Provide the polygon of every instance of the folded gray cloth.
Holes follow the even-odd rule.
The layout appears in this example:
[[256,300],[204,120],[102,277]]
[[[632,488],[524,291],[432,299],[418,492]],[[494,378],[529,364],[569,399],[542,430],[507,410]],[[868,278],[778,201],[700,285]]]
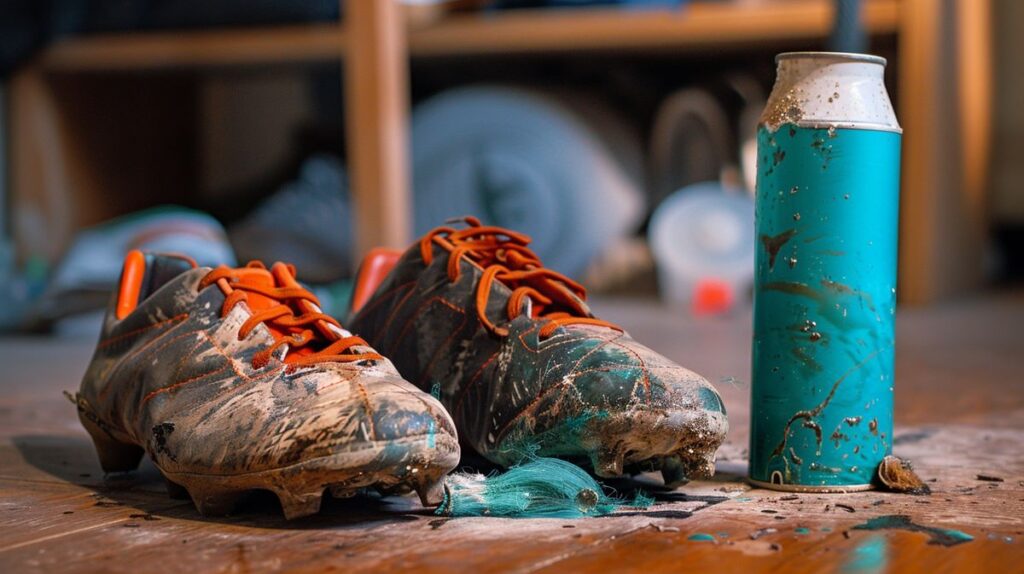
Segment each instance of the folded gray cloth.
[[482,86],[449,90],[417,106],[412,117],[412,146],[415,234],[423,234],[451,217],[474,215],[486,223],[511,228],[533,236],[533,247],[548,267],[578,278],[590,262],[614,241],[634,231],[643,212],[643,195],[636,171],[615,156],[639,156],[639,143],[619,135],[614,142],[605,141],[607,134],[624,132],[593,124],[595,118],[611,117],[611,113],[576,112],[566,103],[572,100],[517,88]]
[[326,283],[351,276],[354,244],[352,229],[352,216],[345,169],[337,158],[326,154],[317,154],[305,160],[296,179],[286,184],[273,195],[262,202],[244,219],[230,228],[229,234],[240,260],[245,261],[254,259],[266,262],[285,261],[295,265],[302,280],[314,283]]

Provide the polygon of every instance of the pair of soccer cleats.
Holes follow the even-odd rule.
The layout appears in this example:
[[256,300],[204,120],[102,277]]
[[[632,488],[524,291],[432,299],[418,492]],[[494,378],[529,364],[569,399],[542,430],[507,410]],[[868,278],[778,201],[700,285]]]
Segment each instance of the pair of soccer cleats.
[[462,226],[437,228],[404,253],[377,250],[368,255],[359,272],[347,329],[322,312],[315,297],[299,283],[289,265],[201,268],[183,256],[129,253],[103,325],[100,341],[76,399],[80,420],[94,441],[104,471],[131,471],[147,453],[167,480],[172,495],[190,496],[202,515],[229,514],[246,493],[266,489],[277,495],[287,519],[318,512],[324,493],[344,498],[370,486],[386,492],[416,490],[425,506],[437,505],[444,496],[444,478],[459,462],[461,449],[468,449],[501,466],[515,465],[524,455],[553,456],[575,461],[602,478],[659,468],[667,485],[713,473],[714,454],[728,428],[720,396],[706,380],[634,341],[622,328],[592,316],[582,286],[542,266],[523,235],[467,218]]

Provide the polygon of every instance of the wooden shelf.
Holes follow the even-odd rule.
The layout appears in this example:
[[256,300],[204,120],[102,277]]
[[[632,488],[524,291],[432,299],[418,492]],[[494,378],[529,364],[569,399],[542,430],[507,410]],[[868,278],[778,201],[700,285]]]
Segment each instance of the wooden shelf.
[[[408,32],[409,55],[418,57],[596,50],[660,49],[681,50],[824,38],[830,29],[834,7],[831,0],[779,0],[762,3],[696,3],[678,11],[635,11],[608,9],[536,10],[452,16]],[[166,68],[244,66],[341,59],[348,43],[343,27],[336,24],[313,24],[256,29],[119,34],[68,39],[51,47],[42,55],[42,67],[51,71],[153,70]],[[895,34],[899,23],[899,2],[895,0],[869,0],[864,4],[863,21],[869,34]]]
[[[411,203],[405,150],[408,142],[408,61],[414,59],[510,54],[601,53],[632,51],[648,53],[697,54],[708,60],[724,50],[749,47],[797,49],[818,45],[829,35],[834,15],[834,0],[698,0],[678,11],[632,11],[609,8],[492,12],[451,15],[428,25],[409,25],[395,0],[342,0],[346,22],[227,30],[131,33],[71,38],[55,44],[17,72],[11,80],[12,152],[13,200],[47,216],[47,235],[36,233],[37,222],[15,224],[15,235],[31,249],[56,259],[73,230],[85,222],[74,202],[100,196],[114,185],[136,190],[135,181],[106,166],[116,147],[95,145],[91,134],[136,129],[128,120],[122,128],[101,89],[111,89],[110,78],[88,78],[90,74],[108,72],[146,72],[173,69],[249,68],[346,60],[348,136],[360,249],[377,244],[400,246],[408,244],[407,218]],[[973,0],[863,0],[861,21],[869,35],[898,37],[897,51],[900,115],[905,130],[901,209],[900,295],[903,301],[926,302],[981,284],[980,257],[984,243],[985,143],[991,132],[986,99],[990,91],[989,2]],[[81,85],[92,83],[92,100],[83,97]],[[56,72],[75,76],[49,82]],[[142,84],[176,80],[143,78]],[[111,142],[142,141],[110,136]]]
[[[524,11],[450,17],[432,26],[413,31],[409,34],[409,49],[412,56],[442,56],[468,54],[546,52],[583,50],[666,49],[675,50],[762,43],[772,41],[823,38],[830,32],[835,3],[830,0],[783,0],[760,3],[696,3],[677,11],[637,11],[602,9]],[[864,4],[863,23],[870,34],[896,33],[899,22],[899,3],[895,0],[869,0]]]
[[154,70],[170,68],[221,67],[244,66],[336,60],[341,57],[347,43],[344,29],[337,24],[326,23],[251,29],[130,33],[91,36],[69,39],[55,44],[42,54],[40,63],[45,70],[59,72],[139,70]]

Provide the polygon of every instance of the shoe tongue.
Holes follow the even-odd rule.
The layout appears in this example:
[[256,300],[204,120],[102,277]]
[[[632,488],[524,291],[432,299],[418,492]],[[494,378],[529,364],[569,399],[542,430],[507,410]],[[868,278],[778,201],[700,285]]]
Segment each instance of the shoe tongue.
[[[270,270],[260,267],[247,267],[234,270],[240,284],[267,289],[279,287],[284,288],[294,288],[301,287],[294,277],[291,270],[287,265],[276,262]],[[257,293],[247,292],[247,303],[251,311],[256,312],[285,303]],[[286,361],[315,353],[320,346],[315,342],[308,345],[289,350]],[[279,328],[268,322],[267,327],[276,338],[289,337],[304,330],[303,328],[287,329]],[[335,340],[339,335],[331,332],[327,327],[319,323],[307,328],[312,328],[328,340]],[[293,311],[297,315],[313,310],[300,301],[291,305]]]
[[[276,287],[275,281],[273,275],[266,269],[250,267],[235,269],[235,274],[238,278],[239,284],[267,289],[271,289]],[[279,301],[258,293],[248,292],[246,301],[251,310],[255,312],[266,309],[279,304]]]
[[[271,272],[279,286],[293,288],[303,288],[303,286],[295,279],[294,268],[279,262],[272,265]],[[337,329],[323,321],[319,321],[311,326],[322,336],[330,341],[337,340],[338,338],[351,335],[346,331]],[[318,305],[314,305],[310,302],[306,301],[298,301],[293,306],[298,314],[313,312],[322,312]]]

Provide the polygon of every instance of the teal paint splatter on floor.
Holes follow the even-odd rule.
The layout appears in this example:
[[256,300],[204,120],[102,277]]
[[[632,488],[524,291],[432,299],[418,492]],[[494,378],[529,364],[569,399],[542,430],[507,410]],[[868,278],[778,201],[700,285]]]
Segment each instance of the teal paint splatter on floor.
[[706,533],[694,533],[688,537],[688,540],[695,541],[710,541],[712,542],[716,540],[714,536],[710,534]]
[[852,527],[856,530],[874,530],[897,529],[928,534],[930,538],[928,544],[950,547],[955,545],[972,541],[973,536],[958,530],[930,527],[914,523],[908,515],[887,515],[870,519],[866,523]]
[[803,527],[799,527],[795,529],[795,533],[803,535],[803,534],[807,534],[810,532],[809,528]]
[[887,569],[888,559],[888,542],[883,535],[874,535],[860,543],[853,551],[842,568],[843,574],[855,574],[883,572]]

